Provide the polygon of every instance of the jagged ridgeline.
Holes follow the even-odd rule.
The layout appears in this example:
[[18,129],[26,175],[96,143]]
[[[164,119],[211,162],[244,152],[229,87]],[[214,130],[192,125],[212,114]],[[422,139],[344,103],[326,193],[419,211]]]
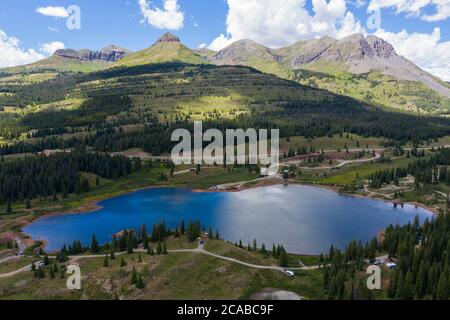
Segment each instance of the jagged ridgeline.
[[326,37],[310,40],[303,40],[283,48],[270,48],[247,39],[237,41],[217,52],[205,48],[199,49],[191,49],[184,45],[179,38],[167,32],[151,46],[135,53],[114,44],[99,50],[81,49],[83,50],[63,49],[57,51],[50,57],[28,65],[1,70],[14,75],[1,79],[0,83],[9,86],[46,80],[65,72],[91,72],[118,66],[134,66],[152,63],[181,62],[190,64],[239,65],[252,67],[263,72],[306,85],[327,90],[337,94],[351,97],[360,101],[406,112],[423,114],[446,115],[450,113],[450,85],[421,69],[405,58],[397,54],[393,46],[382,39],[372,35],[355,34],[341,39]]
[[344,132],[350,132],[364,136],[384,137],[404,142],[411,141],[417,142],[450,134],[450,120],[444,118],[417,116],[402,113],[390,112],[366,103],[263,73],[249,67],[231,66],[195,65],[178,62],[170,62],[129,67],[117,67],[91,73],[62,74],[45,81],[11,87],[0,96],[1,116],[0,136],[9,141],[17,142],[25,135],[33,140],[4,147],[2,152],[29,151],[38,151],[45,148],[61,148],[81,144],[92,145],[103,151],[119,151],[129,148],[140,147],[155,154],[171,149],[170,136],[173,129],[179,127],[189,127],[194,120],[203,120],[206,128],[280,128],[282,136],[323,136]]

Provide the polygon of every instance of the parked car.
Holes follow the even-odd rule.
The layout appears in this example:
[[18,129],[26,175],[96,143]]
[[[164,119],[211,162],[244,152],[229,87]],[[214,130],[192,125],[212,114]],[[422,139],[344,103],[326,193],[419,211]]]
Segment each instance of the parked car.
[[287,270],[285,271],[289,278],[290,277],[294,277],[295,275],[295,273],[293,271]]
[[389,270],[395,270],[397,266],[396,263],[387,263],[386,265]]

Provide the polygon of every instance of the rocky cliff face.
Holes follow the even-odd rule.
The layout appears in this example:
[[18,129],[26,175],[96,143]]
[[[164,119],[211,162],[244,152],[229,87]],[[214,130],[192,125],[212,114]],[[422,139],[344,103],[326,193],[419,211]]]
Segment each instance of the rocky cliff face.
[[87,49],[83,49],[78,51],[71,49],[63,49],[57,50],[54,54],[55,56],[59,56],[66,59],[75,59],[83,61],[94,61],[98,60],[102,61],[113,62],[120,60],[132,52],[128,50],[112,45],[102,49],[98,51],[94,51]]

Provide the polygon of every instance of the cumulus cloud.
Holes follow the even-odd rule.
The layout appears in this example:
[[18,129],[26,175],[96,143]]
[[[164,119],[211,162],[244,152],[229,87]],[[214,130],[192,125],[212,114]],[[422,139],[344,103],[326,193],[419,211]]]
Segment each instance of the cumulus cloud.
[[139,5],[140,7],[141,13],[145,19],[143,22],[147,21],[151,25],[156,28],[161,29],[180,30],[184,25],[184,14],[181,10],[177,0],[164,0],[163,9],[155,7],[151,7],[149,0],[138,0]]
[[[430,22],[441,21],[447,19],[450,15],[450,0],[371,0],[368,6],[368,11],[373,11],[378,9],[387,8],[394,8],[397,14],[402,13],[408,14],[410,16],[419,16],[422,20]],[[427,9],[430,9],[434,8],[434,14],[427,14],[423,12]]]
[[345,0],[312,0],[313,15],[305,8],[307,0],[286,0],[282,1],[264,0],[227,0],[229,9],[227,17],[227,34],[220,34],[208,47],[214,50],[219,50],[235,41],[249,38],[270,47],[279,47],[288,45],[300,40],[313,38],[327,35],[341,37],[364,31],[360,23],[347,8]]
[[20,42],[17,38],[8,36],[4,31],[0,30],[0,67],[9,67],[31,63],[45,58],[44,55],[32,49],[25,50],[20,47]]
[[69,12],[63,7],[59,7],[50,6],[46,7],[38,7],[36,10],[36,12],[46,16],[49,16],[59,18],[68,18],[69,16]]
[[410,60],[423,69],[434,75],[439,77],[444,80],[450,81],[450,41],[445,42],[441,42],[441,29],[436,27],[432,33],[409,33],[404,30],[398,33],[394,33],[383,30],[379,30],[374,34],[380,37],[391,43],[395,48],[397,52]]
[[63,43],[59,41],[53,41],[55,42],[45,43],[40,45],[40,51],[45,54],[48,55],[52,55],[56,51],[60,49],[64,49],[65,47],[64,43]]

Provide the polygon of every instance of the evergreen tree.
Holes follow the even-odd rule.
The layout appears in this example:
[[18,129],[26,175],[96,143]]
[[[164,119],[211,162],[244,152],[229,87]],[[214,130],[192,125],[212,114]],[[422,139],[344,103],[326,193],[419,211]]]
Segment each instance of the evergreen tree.
[[208,233],[208,239],[212,240],[214,237],[213,232],[211,226],[209,226]]
[[280,266],[283,267],[287,267],[288,265],[288,257],[286,252],[283,247],[280,251],[279,260]]
[[90,249],[91,252],[95,254],[98,253],[99,253],[99,247],[98,243],[96,239],[96,235],[94,234],[93,233],[92,237]]
[[218,230],[217,228],[215,238],[216,240],[220,240],[219,228]]
[[8,201],[7,203],[5,212],[8,214],[12,212],[12,208],[11,201]]
[[136,288],[140,289],[144,289],[145,287],[145,283],[144,285],[143,279],[141,275],[138,275],[137,278]]
[[448,300],[449,298],[449,284],[448,275],[446,272],[442,272],[438,282],[437,284],[436,293],[436,299],[441,300]]
[[157,255],[161,255],[163,251],[161,242],[158,242],[157,251]]
[[266,247],[264,243],[263,243],[261,247],[261,251],[260,251],[262,255],[266,255],[267,253]]

